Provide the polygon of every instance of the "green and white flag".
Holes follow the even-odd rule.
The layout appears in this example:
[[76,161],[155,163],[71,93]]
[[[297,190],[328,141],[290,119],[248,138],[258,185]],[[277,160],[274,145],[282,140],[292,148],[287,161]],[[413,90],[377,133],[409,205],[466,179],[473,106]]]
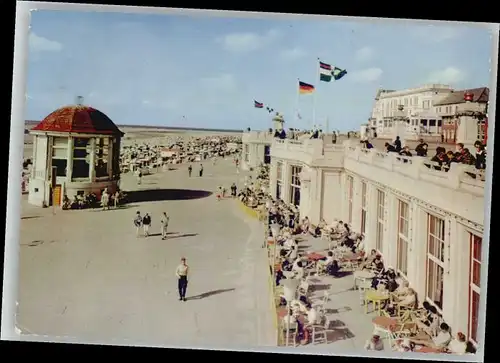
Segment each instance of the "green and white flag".
[[347,74],[347,71],[345,69],[341,69],[335,66],[332,72],[333,77],[335,80],[339,80]]
[[320,67],[320,81],[329,82],[331,81],[333,76],[332,72],[332,68],[331,65],[324,63],[320,61],[319,63]]

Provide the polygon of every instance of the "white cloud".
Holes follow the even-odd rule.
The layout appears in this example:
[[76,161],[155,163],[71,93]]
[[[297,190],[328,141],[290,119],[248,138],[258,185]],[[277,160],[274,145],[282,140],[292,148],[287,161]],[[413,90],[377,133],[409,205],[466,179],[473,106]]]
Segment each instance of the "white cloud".
[[375,67],[371,67],[373,68],[369,68],[348,73],[347,77],[351,78],[353,81],[362,83],[363,82],[372,82],[377,81],[381,77],[383,73],[382,69]]
[[237,88],[236,85],[236,80],[232,74],[223,74],[212,77],[207,77],[201,79],[202,86],[206,88],[215,92],[229,92],[233,91]]
[[31,50],[37,52],[45,52],[43,51],[51,52],[49,51],[56,52],[61,51],[63,47],[61,43],[39,36],[32,32],[31,32],[29,36],[29,45]]
[[227,51],[238,53],[242,53],[251,52],[261,48],[270,44],[279,38],[281,34],[277,30],[271,29],[267,33],[261,34],[251,32],[241,33],[233,33],[217,39],[217,42],[221,43]]
[[281,58],[285,60],[295,60],[304,57],[307,53],[302,49],[297,47],[285,50],[283,50],[280,54]]
[[414,29],[413,35],[421,40],[425,41],[429,43],[439,43],[453,39],[458,37],[462,33],[462,29],[458,27],[443,26],[435,25],[426,25],[424,26],[419,26]]
[[357,50],[356,55],[356,60],[361,61],[367,61],[372,59],[374,55],[374,50],[372,47],[366,46]]
[[466,74],[461,70],[452,66],[450,66],[443,69],[439,70],[433,72],[429,75],[428,82],[433,83],[437,83],[448,84],[453,85],[464,80],[466,78]]

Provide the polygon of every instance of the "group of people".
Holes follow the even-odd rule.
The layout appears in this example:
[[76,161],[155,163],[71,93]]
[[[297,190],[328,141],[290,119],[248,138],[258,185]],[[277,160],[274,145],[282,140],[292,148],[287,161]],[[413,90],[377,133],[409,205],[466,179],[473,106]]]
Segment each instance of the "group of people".
[[[152,219],[149,213],[145,213],[143,217],[140,211],[137,211],[135,216],[133,220],[134,225],[136,229],[136,237],[140,237],[141,229],[143,230],[144,237],[150,237],[150,230],[152,223]],[[169,215],[164,211],[160,219],[160,232],[162,240],[167,239],[167,233],[169,222]]]
[[432,157],[431,161],[435,162],[441,167],[447,167],[449,168],[452,163],[457,163],[469,165],[474,165],[475,169],[482,170],[486,169],[486,151],[484,145],[480,141],[476,141],[474,145],[475,149],[475,155],[472,154],[468,148],[465,148],[463,143],[457,143],[455,151],[449,150],[448,151],[443,147],[436,147],[436,154]]
[[[434,305],[424,300],[420,308],[416,292],[403,277],[391,267],[385,268],[382,257],[376,250],[372,250],[360,266],[361,269],[370,269],[374,274],[371,283],[371,288],[380,291],[386,291],[392,297],[384,303],[383,308],[387,316],[401,319],[400,311],[421,311],[416,320],[411,320],[419,331],[416,335],[403,339],[399,339],[396,343],[395,349],[402,352],[413,351],[419,346],[431,347],[437,351],[458,354],[475,353],[475,348],[472,342],[466,340],[466,336],[459,331],[454,339],[451,333],[451,328],[445,323]],[[365,343],[365,350],[384,350],[384,344],[379,334],[377,332]]]
[[[201,177],[203,176],[204,168],[203,169],[203,164],[200,164],[199,167],[198,172],[198,176]],[[189,164],[188,167],[188,176],[191,177],[192,175],[193,168],[191,164]]]

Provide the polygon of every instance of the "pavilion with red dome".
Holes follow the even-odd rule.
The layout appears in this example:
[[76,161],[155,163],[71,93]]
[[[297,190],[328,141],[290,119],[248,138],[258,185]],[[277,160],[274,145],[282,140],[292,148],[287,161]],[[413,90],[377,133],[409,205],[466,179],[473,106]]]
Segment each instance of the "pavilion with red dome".
[[29,203],[37,206],[62,205],[63,195],[72,200],[77,195],[85,195],[91,193],[95,193],[99,196],[106,187],[109,193],[115,193],[120,179],[120,171],[119,162],[121,138],[124,134],[119,129],[105,114],[91,107],[79,105],[61,107],[50,114],[30,131],[33,136],[33,167],[29,184]]

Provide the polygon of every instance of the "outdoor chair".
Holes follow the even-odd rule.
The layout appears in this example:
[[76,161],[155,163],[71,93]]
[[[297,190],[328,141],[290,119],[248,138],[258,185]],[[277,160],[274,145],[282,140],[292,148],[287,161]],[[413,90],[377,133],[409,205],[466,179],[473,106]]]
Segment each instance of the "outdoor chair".
[[318,343],[322,343],[327,344],[328,342],[328,333],[330,332],[334,332],[334,330],[330,329],[330,321],[327,317],[323,315],[321,321],[322,319],[322,324],[315,324],[309,325],[309,326],[311,330],[311,342],[313,345]]
[[321,230],[321,240],[324,240],[331,241],[331,236],[329,231],[325,230]]
[[297,292],[300,296],[300,294],[307,295],[309,291],[310,285],[308,281],[307,282],[307,278],[306,280],[302,280],[298,288],[297,287]]
[[316,309],[320,315],[324,315],[325,311],[325,307],[327,303],[329,300],[330,295],[329,291],[324,291],[323,294],[323,296],[319,303],[315,306]]

